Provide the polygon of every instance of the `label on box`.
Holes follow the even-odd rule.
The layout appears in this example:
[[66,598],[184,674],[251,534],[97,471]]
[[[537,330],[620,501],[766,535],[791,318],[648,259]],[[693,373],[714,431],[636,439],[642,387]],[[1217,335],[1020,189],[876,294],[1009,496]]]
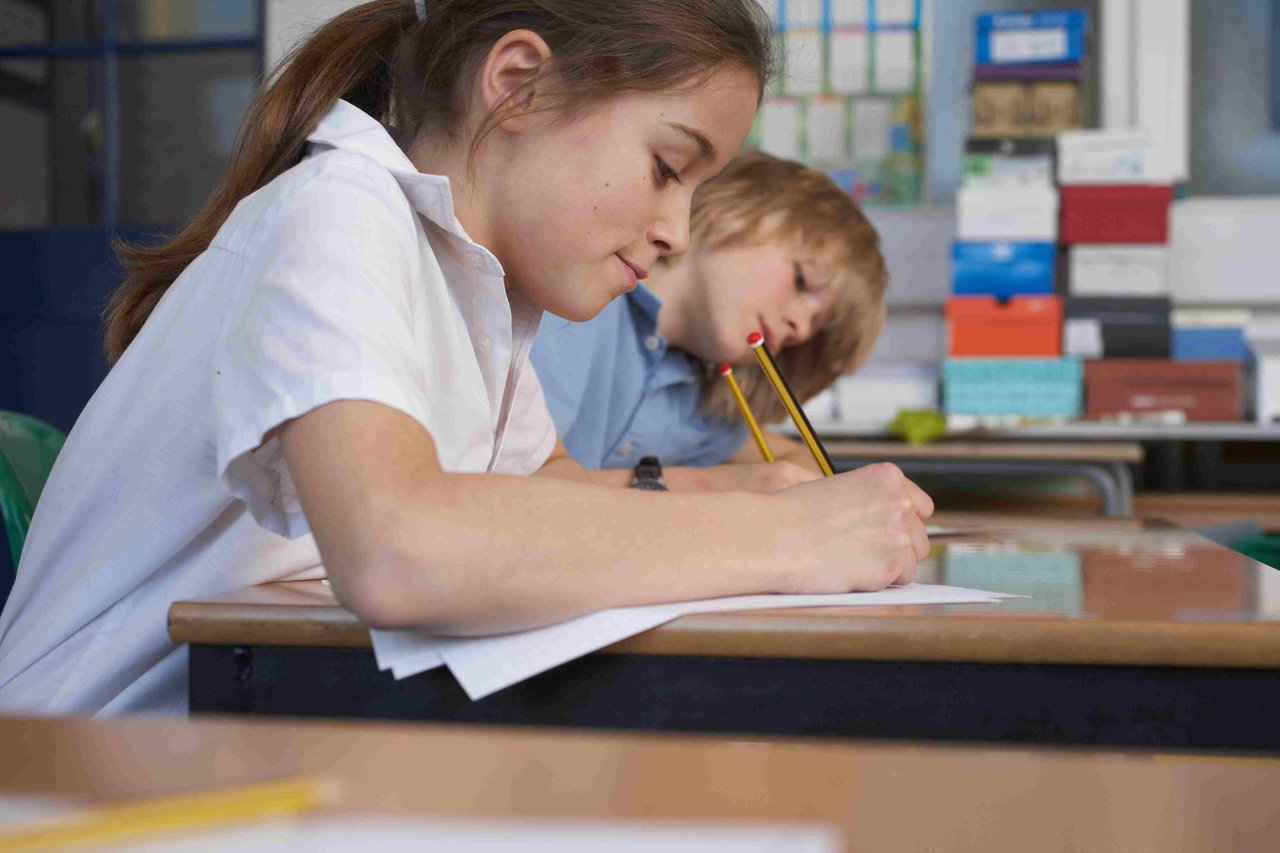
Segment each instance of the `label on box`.
[[1088,359],[1097,359],[1103,357],[1104,349],[1101,322],[1094,318],[1068,318],[1064,325],[1064,350],[1066,354]]
[[992,62],[1006,64],[1022,62],[1049,61],[1065,58],[1068,54],[1068,39],[1066,30],[1062,28],[996,31],[991,34],[990,58]]

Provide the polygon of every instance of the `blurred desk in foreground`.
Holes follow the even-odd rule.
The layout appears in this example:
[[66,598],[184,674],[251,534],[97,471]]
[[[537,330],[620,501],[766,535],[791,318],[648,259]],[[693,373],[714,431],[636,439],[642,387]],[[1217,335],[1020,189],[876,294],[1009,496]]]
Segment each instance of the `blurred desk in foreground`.
[[1133,478],[1128,466],[1142,464],[1144,457],[1143,446],[1136,442],[1077,442],[943,441],[922,445],[913,445],[898,441],[873,441],[827,440],[823,443],[838,470],[845,470],[880,461],[894,462],[908,475],[926,474],[988,476],[997,475],[1081,476],[1089,479],[1100,491],[1103,515],[1128,516],[1133,512]]
[[1280,832],[1280,759],[1204,755],[1134,754],[1092,749],[1009,749],[790,740],[744,742],[721,738],[314,722],[132,719],[96,720],[6,718],[0,725],[0,797],[62,795],[91,801],[150,796],[301,775],[338,780],[345,793],[327,814],[503,821],[606,821],[622,837],[628,826],[732,824],[824,823],[835,827],[846,850],[1042,851],[1113,850],[1188,853],[1271,851]]
[[778,735],[807,735],[1280,751],[1280,573],[1186,531],[1146,528],[1137,520],[1057,521],[939,514],[937,524],[975,531],[968,535],[937,539],[919,579],[1029,596],[999,604],[763,611],[686,616],[473,703],[443,668],[398,681],[376,669],[367,631],[319,582],[276,584],[171,606],[169,628],[173,640],[190,644],[192,711],[438,720],[461,722]]

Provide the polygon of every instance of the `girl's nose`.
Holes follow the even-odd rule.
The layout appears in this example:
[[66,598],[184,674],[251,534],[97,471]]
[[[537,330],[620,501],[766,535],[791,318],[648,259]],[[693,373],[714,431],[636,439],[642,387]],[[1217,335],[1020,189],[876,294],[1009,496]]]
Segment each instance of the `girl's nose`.
[[666,193],[668,197],[660,208],[658,216],[649,229],[649,242],[658,249],[660,256],[666,256],[682,254],[687,250],[690,238],[691,193],[681,191]]

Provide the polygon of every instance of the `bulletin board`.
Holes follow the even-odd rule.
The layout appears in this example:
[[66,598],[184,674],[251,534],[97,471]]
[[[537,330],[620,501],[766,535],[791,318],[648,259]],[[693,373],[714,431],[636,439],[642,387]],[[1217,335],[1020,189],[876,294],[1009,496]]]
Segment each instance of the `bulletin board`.
[[923,173],[921,38],[921,0],[757,0],[776,27],[782,56],[782,72],[766,94],[748,142],[776,156],[799,161],[828,172],[838,184],[866,205],[917,205],[921,200]]

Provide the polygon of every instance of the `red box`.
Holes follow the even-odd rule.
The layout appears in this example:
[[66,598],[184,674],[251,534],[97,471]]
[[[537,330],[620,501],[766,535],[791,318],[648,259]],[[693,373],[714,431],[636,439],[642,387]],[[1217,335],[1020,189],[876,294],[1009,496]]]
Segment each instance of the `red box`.
[[1061,186],[1061,218],[1060,241],[1065,244],[1163,244],[1168,242],[1169,209],[1172,199],[1172,186],[1131,185],[1079,186]]
[[1060,356],[1062,352],[1063,301],[1061,297],[1018,295],[1003,303],[988,295],[949,297],[946,307],[949,330],[948,354],[952,356]]
[[1242,419],[1241,365],[1236,362],[1181,362],[1159,359],[1120,359],[1085,362],[1085,407],[1087,416],[1155,413],[1181,410],[1189,421],[1237,421]]

